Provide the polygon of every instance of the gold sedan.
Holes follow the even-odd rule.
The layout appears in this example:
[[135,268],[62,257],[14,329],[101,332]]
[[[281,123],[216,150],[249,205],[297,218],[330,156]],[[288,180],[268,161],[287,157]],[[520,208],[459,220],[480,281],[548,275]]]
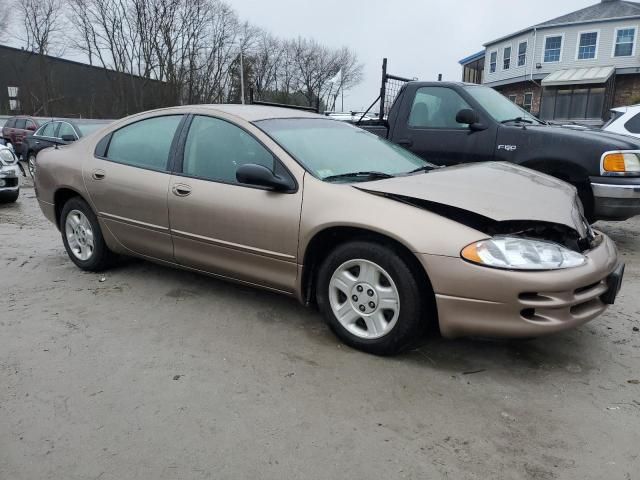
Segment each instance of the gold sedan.
[[70,259],[81,269],[95,271],[107,268],[116,254],[134,256],[280,292],[307,304],[317,304],[332,330],[348,345],[374,354],[393,354],[413,346],[432,325],[445,336],[537,336],[580,325],[601,314],[617,295],[623,272],[614,243],[605,235],[590,229],[572,185],[515,165],[493,162],[438,168],[381,138],[350,125],[306,112],[267,106],[206,105],[163,109],[128,117],[68,146],[45,150],[37,157],[36,191],[43,213],[59,228]]

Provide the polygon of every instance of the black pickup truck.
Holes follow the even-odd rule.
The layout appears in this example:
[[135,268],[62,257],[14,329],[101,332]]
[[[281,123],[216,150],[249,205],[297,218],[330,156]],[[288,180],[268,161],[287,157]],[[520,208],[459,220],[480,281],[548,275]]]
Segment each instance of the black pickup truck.
[[[359,126],[406,148],[430,162],[440,165],[487,161],[501,161],[512,162],[553,176],[569,182],[577,188],[585,210],[585,215],[592,220],[600,219],[621,220],[640,214],[640,141],[630,137],[600,131],[550,125],[529,114],[493,89],[480,85],[460,83],[408,81],[401,86],[388,112],[381,108],[380,122],[361,122]],[[384,82],[380,98],[384,98]],[[490,186],[499,189],[500,185]]]

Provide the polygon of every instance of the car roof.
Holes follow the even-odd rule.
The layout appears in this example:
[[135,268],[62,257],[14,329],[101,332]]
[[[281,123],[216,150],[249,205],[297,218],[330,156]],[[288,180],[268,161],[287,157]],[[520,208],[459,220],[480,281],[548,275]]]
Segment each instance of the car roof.
[[169,112],[175,109],[182,111],[186,109],[196,113],[211,113],[220,112],[232,115],[250,122],[269,119],[288,118],[306,118],[329,119],[326,116],[315,113],[297,109],[276,106],[229,104],[200,104],[188,106],[174,107],[154,111],[159,112],[165,111]]
[[254,121],[270,119],[285,118],[327,118],[324,116],[312,112],[296,109],[276,106],[254,105],[222,104],[217,105],[208,105],[205,107],[210,107],[215,110],[234,115],[248,121]]

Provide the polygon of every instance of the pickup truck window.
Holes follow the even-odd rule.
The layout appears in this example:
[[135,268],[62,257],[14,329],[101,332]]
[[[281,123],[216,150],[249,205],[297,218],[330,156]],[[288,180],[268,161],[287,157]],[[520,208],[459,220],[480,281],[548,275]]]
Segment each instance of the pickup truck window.
[[[319,119],[268,119],[254,122],[257,126],[273,139],[302,165],[315,176],[321,179],[357,172],[374,171],[382,174],[393,175],[405,173],[432,165],[408,151],[377,136],[340,121]],[[370,180],[369,176],[363,175],[358,180],[355,176],[350,181]]]
[[536,124],[542,124],[539,120],[515,104],[498,92],[492,89],[481,86],[470,86],[464,88],[487,112],[493,118],[498,122],[503,122],[518,118],[522,118]]
[[458,93],[451,89],[446,87],[422,87],[417,90],[411,110],[408,123],[409,127],[424,128],[463,129],[468,129],[468,125],[461,124],[456,121],[456,115],[460,110],[471,108],[468,104]]

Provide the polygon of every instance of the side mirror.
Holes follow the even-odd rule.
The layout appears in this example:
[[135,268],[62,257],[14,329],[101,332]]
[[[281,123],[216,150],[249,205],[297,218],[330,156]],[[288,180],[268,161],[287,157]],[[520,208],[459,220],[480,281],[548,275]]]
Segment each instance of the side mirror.
[[456,123],[471,125],[479,122],[479,115],[474,110],[470,109],[462,109],[457,113],[456,118]]
[[62,135],[61,140],[65,142],[72,142],[76,141],[76,139],[75,135],[71,134],[66,134],[68,135]]
[[472,131],[478,131],[485,130],[487,127],[483,124],[480,123],[480,118],[477,112],[471,109],[462,109],[457,113],[456,118],[456,122],[462,124],[467,124]]
[[266,187],[276,191],[290,191],[295,188],[295,184],[291,179],[281,177],[275,174],[269,169],[261,165],[253,164],[246,164],[239,167],[236,172],[236,178],[238,182],[245,184]]

